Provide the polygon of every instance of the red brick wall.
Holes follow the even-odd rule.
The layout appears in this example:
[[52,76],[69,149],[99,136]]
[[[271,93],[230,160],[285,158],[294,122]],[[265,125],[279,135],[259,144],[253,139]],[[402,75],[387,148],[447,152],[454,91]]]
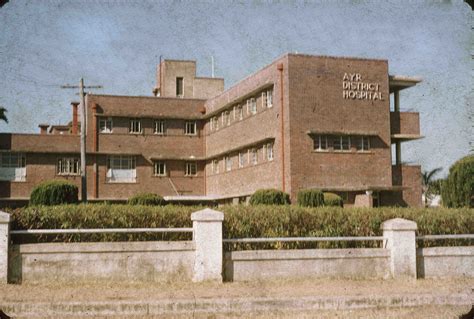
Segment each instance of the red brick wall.
[[[386,61],[345,58],[317,57],[290,55],[289,61],[291,159],[291,191],[293,199],[298,190],[305,188],[339,187],[344,188],[378,186],[391,186],[390,112],[389,114],[388,66]],[[323,152],[313,152],[313,139],[306,133],[311,130],[347,131],[360,132],[376,132],[376,137],[371,139],[371,150],[367,153],[357,153],[354,148],[351,153]],[[383,101],[343,99],[343,75],[347,73],[361,73],[363,82],[378,82],[383,96]]]

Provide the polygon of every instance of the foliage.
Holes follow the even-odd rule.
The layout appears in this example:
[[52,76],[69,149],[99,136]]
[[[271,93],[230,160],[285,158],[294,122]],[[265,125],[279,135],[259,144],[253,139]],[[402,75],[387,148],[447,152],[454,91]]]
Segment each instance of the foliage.
[[0,106],[0,120],[2,120],[7,123],[8,123],[8,120],[5,113],[8,111],[3,107]]
[[285,205],[290,203],[289,195],[288,194],[276,189],[260,189],[253,194],[250,199],[250,205],[258,205],[262,204],[267,205]]
[[128,199],[128,204],[131,205],[147,205],[151,206],[158,205],[165,205],[166,203],[164,199],[159,195],[152,193],[140,193]]
[[324,196],[322,192],[322,191],[314,189],[307,189],[305,190],[300,190],[297,194],[297,202],[299,206],[306,207],[316,207],[323,206],[324,204]]
[[[474,209],[464,208],[453,209],[443,208],[432,209],[426,208],[394,208],[390,207],[372,208],[351,208],[329,207],[307,208],[290,205],[281,206],[269,205],[250,206],[237,205],[218,208],[225,213],[223,228],[224,238],[277,237],[366,236],[379,236],[383,234],[380,228],[382,222],[397,217],[405,218],[417,222],[419,235],[438,234],[474,234]],[[195,206],[148,206],[89,204],[78,205],[44,206],[27,207],[7,211],[12,214],[12,229],[57,229],[80,228],[119,228],[192,227],[190,214],[203,208]],[[139,240],[191,240],[191,233],[138,233],[136,234],[98,234],[31,236],[25,237],[12,236],[15,242],[35,241],[116,241]],[[258,249],[352,247],[375,247],[381,243],[371,242],[301,242],[250,244],[226,244],[226,250],[245,249]],[[465,240],[446,240],[419,242],[425,246],[466,244]]]
[[441,190],[443,186],[443,182],[444,184],[446,180],[444,179],[437,179],[430,182],[430,190],[431,194],[436,195],[441,195]]
[[423,193],[425,197],[425,206],[428,206],[428,200],[432,199],[434,194],[432,191],[432,183],[434,175],[435,175],[443,169],[439,167],[429,171],[423,171],[422,174],[422,187]]
[[[439,234],[472,234],[474,230],[474,210],[466,208],[455,209],[439,208],[435,209],[425,208],[398,208],[392,207],[370,208],[351,208],[329,207],[307,208],[296,206],[262,206],[257,207],[239,206],[228,206],[221,208],[225,213],[223,229],[225,238],[278,237],[320,237],[351,236],[382,236],[381,223],[396,217],[404,218],[418,222],[418,235]],[[311,248],[380,247],[380,242],[365,242],[340,242],[279,242],[256,244],[226,244],[225,250],[256,249]],[[419,245],[431,246],[440,245],[453,245],[466,244],[466,240],[439,240],[418,242]]]
[[[148,206],[108,204],[80,204],[78,205],[38,206],[33,206],[11,210],[12,218],[12,229],[58,229],[81,228],[159,228],[182,227],[192,227],[192,222],[190,216],[192,212],[199,210],[202,207],[180,206]],[[64,241],[68,242],[89,241],[167,240],[190,240],[191,234],[187,233],[147,233],[125,234],[113,233],[111,234],[52,235],[32,236],[24,237],[20,239],[14,237],[14,240],[29,241]]]
[[52,181],[48,181],[40,184],[32,190],[30,197],[30,205],[49,205],[70,204],[78,202],[78,188],[77,186],[66,181],[58,180],[54,180]]
[[454,208],[461,207],[474,207],[474,155],[469,155],[459,160],[450,168],[448,177],[441,190],[443,203],[445,206]]
[[335,206],[342,207],[343,205],[343,201],[341,197],[339,195],[332,193],[327,192],[327,193],[322,194],[324,195],[324,206]]

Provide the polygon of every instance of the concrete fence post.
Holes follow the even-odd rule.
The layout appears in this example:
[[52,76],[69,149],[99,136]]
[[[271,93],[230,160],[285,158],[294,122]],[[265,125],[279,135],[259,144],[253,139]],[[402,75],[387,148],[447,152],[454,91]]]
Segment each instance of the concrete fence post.
[[6,284],[8,280],[8,265],[9,243],[9,231],[10,215],[4,212],[0,211],[0,284]]
[[385,247],[390,250],[390,260],[391,274],[393,278],[412,278],[416,279],[416,236],[417,224],[412,221],[400,218],[396,218],[384,222],[382,225],[383,235],[386,245]]
[[220,212],[208,208],[192,213],[191,218],[193,222],[193,240],[195,243],[195,256],[193,281],[197,282],[211,280],[222,281],[223,250],[222,237],[222,223],[224,219],[224,214]]

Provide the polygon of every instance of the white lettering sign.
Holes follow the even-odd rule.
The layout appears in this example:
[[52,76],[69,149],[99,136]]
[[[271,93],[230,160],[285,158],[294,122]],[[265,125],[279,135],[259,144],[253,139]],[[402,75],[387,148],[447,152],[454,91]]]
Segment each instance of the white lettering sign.
[[378,100],[383,101],[384,99],[380,91],[380,87],[379,83],[371,82],[364,82],[360,73],[344,73],[342,85],[343,91],[343,99],[374,100]]

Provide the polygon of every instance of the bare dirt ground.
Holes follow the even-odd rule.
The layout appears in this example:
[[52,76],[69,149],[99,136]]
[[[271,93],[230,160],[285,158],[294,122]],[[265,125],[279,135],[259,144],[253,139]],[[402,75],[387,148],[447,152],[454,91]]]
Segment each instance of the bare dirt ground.
[[339,280],[331,279],[307,278],[301,279],[222,283],[197,283],[183,282],[178,280],[159,283],[94,282],[86,283],[66,284],[58,282],[14,285],[0,285],[0,301],[12,302],[85,301],[104,301],[117,300],[140,301],[163,299],[214,298],[263,297],[331,296],[354,296],[420,294],[436,294],[469,293],[474,295],[474,279],[422,279],[406,281],[394,280]]
[[[11,302],[27,304],[40,302],[101,301],[156,301],[162,299],[174,300],[196,298],[209,298],[209,300],[221,298],[293,297],[316,296],[328,297],[353,296],[376,297],[400,295],[438,295],[465,294],[472,295],[474,305],[474,279],[422,279],[406,281],[394,280],[342,280],[311,278],[302,279],[223,283],[190,283],[177,280],[159,283],[125,283],[97,282],[66,284],[60,282],[13,285],[0,285],[0,302]],[[399,307],[346,310],[324,310],[302,311],[295,309],[291,311],[281,310],[258,312],[207,314],[144,316],[103,316],[94,318],[167,318],[172,319],[191,318],[255,318],[259,319],[268,318],[276,319],[291,318],[443,318],[456,318],[470,311],[469,305],[430,305],[418,307]]]

